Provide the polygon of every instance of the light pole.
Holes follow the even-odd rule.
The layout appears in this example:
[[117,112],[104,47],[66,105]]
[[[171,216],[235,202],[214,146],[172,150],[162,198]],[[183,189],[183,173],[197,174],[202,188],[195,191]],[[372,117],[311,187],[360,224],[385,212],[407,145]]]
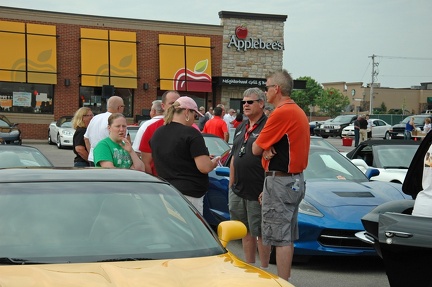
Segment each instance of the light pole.
[[371,57],[372,59],[372,76],[370,88],[370,101],[369,114],[373,114],[373,92],[374,88],[375,78],[378,74],[378,71],[375,70],[375,66],[376,68],[379,64],[380,63],[375,63],[375,59],[376,55],[373,54]]

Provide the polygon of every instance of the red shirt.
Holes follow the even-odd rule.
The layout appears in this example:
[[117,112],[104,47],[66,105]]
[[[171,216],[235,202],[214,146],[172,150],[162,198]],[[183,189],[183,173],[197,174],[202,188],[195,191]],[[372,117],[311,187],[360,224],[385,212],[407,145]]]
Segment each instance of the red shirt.
[[260,147],[265,150],[269,149],[273,146],[277,153],[269,162],[262,157],[262,166],[267,171],[272,170],[290,173],[301,173],[307,167],[310,144],[309,122],[305,113],[293,100],[288,100],[277,107],[269,117],[263,129],[255,142]]
[[228,128],[226,122],[219,116],[214,116],[213,118],[207,121],[203,129],[202,133],[206,133],[215,135],[219,137],[224,140],[225,140],[225,133],[228,133]]

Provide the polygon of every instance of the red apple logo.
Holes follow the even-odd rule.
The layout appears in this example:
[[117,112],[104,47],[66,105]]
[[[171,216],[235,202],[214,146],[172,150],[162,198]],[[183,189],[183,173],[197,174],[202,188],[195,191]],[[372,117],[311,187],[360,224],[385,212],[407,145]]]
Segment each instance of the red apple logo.
[[238,39],[246,39],[247,35],[248,35],[248,31],[246,27],[247,26],[241,25],[243,26],[237,26],[235,30],[235,33]]
[[173,89],[179,91],[185,91],[208,92],[212,92],[211,77],[207,74],[203,72],[207,69],[208,64],[208,60],[206,59],[198,62],[195,66],[194,71],[185,68],[181,68],[174,74],[174,78]]

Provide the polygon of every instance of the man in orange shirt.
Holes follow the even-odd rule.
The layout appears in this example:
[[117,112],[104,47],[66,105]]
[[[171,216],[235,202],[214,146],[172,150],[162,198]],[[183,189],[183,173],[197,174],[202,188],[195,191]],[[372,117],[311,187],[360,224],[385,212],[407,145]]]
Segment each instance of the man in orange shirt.
[[218,106],[214,108],[213,114],[213,118],[209,120],[206,122],[203,130],[202,133],[206,133],[215,135],[223,139],[224,139],[227,143],[229,139],[229,135],[228,128],[226,122],[222,119],[222,115],[223,109]]
[[310,143],[309,122],[305,113],[290,97],[293,87],[293,81],[286,69],[272,74],[267,78],[266,87],[266,93],[267,101],[275,107],[251,149],[254,155],[262,155],[261,163],[266,173],[263,190],[260,196],[262,204],[262,236],[264,245],[272,245],[276,247],[276,259],[278,275],[287,280],[291,277],[291,268],[294,249],[293,241],[299,238],[297,217],[299,205],[305,194],[305,187],[303,171],[307,166]]

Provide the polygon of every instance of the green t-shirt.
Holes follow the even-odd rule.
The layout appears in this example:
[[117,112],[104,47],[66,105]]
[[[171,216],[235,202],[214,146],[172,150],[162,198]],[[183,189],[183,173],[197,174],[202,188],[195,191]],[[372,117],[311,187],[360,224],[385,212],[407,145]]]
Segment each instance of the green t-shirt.
[[96,146],[94,150],[94,160],[95,166],[100,167],[100,161],[111,161],[116,168],[127,168],[127,169],[131,167],[133,163],[130,155],[125,149],[115,142],[110,139],[112,138],[107,137],[99,142]]

